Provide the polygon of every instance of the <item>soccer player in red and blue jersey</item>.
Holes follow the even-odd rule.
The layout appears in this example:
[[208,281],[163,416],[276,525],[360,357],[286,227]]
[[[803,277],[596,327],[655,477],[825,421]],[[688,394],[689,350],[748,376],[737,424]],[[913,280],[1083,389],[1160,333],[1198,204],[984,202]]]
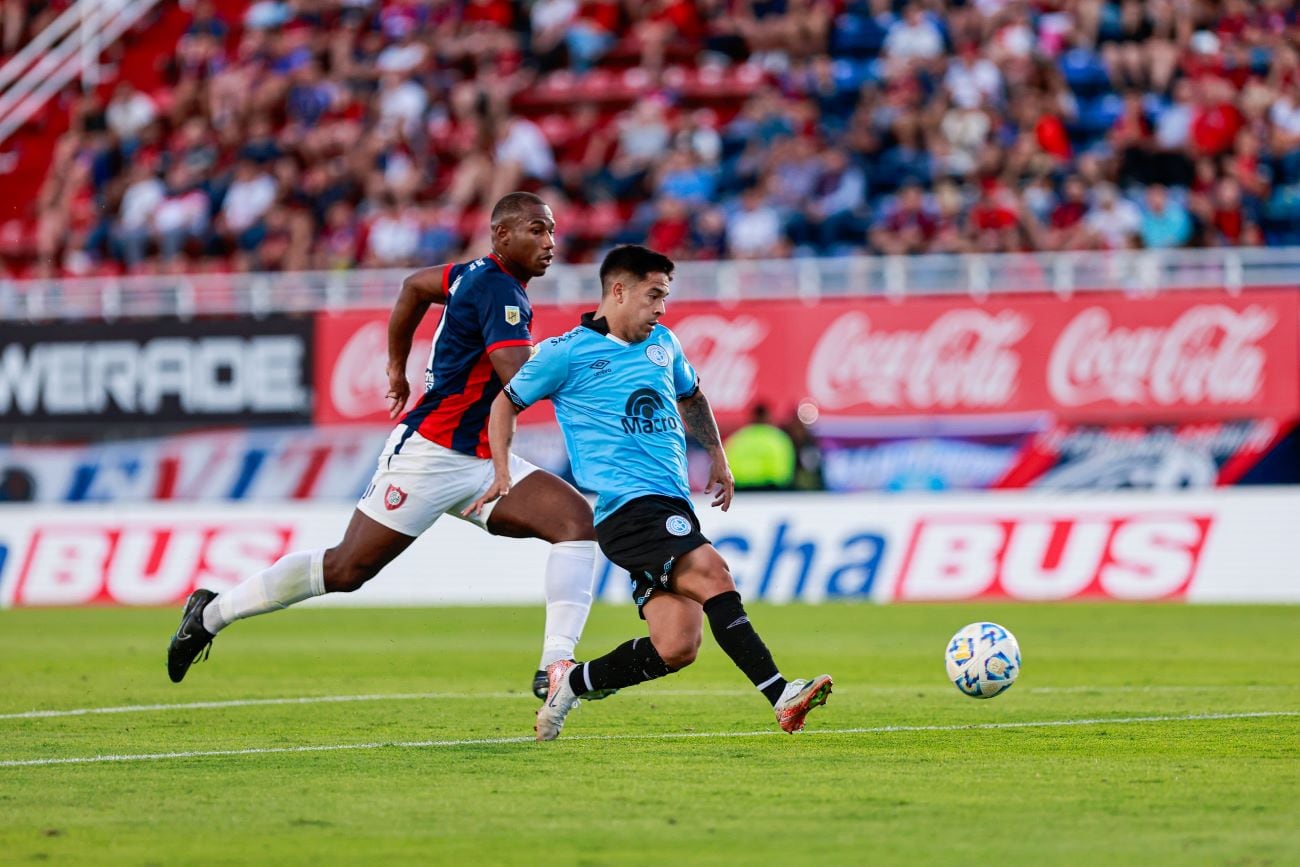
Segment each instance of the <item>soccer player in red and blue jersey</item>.
[[490,487],[495,477],[486,429],[492,403],[503,387],[530,357],[532,312],[526,292],[527,280],[543,275],[553,261],[555,226],[550,208],[535,194],[516,192],[497,201],[491,215],[492,253],[470,262],[424,269],[407,278],[390,317],[388,364],[390,414],[396,418],[406,406],[411,392],[405,372],[414,332],[431,304],[446,305],[431,348],[423,396],[400,420],[381,453],[375,475],[361,499],[341,542],[332,548],[291,553],[223,594],[199,588],[187,600],[181,623],[168,648],[169,678],[178,683],[218,632],[236,620],[276,610],[324,593],[355,591],[400,554],[444,513],[469,520],[498,536],[542,539],[552,544],[545,575],[547,613],[543,652],[532,690],[546,696],[546,668],[554,662],[571,658],[590,609],[596,548],[592,511],[586,499],[565,481],[511,454],[512,491],[481,513],[466,518],[461,513]]

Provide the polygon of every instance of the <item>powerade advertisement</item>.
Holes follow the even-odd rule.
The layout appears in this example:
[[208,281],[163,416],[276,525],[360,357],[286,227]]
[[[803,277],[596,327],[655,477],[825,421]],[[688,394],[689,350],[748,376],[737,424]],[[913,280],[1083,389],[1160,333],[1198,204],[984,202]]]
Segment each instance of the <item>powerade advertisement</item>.
[[0,422],[10,431],[77,433],[84,436],[104,436],[116,425],[161,424],[175,426],[306,422],[312,418],[312,339],[315,327],[311,318],[270,317],[206,321],[148,320],[110,323],[0,324]]

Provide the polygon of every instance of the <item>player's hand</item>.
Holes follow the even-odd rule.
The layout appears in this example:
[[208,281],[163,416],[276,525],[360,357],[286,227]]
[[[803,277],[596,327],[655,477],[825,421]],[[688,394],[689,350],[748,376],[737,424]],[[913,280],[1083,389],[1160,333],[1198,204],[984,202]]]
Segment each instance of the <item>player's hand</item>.
[[389,408],[390,418],[396,419],[406,405],[410,395],[410,388],[404,367],[399,368],[389,365],[388,370],[389,387],[386,396],[390,403]]
[[705,492],[715,495],[712,506],[721,508],[724,512],[728,510],[734,494],[734,478],[726,461],[714,460],[711,465],[710,477]]
[[507,495],[511,488],[511,483],[508,477],[497,476],[489,488],[467,508],[462,511],[461,516],[466,517],[477,516],[485,505]]

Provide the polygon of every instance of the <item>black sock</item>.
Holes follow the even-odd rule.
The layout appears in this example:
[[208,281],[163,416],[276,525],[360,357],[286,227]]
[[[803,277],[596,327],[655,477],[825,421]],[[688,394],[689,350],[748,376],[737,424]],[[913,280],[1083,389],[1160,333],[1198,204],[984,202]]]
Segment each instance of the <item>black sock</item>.
[[617,689],[631,686],[668,675],[675,670],[666,665],[648,637],[641,637],[624,643],[606,655],[578,665],[570,672],[570,686],[578,697],[591,690]]
[[787,682],[780,674],[769,651],[751,624],[744,610],[740,594],[733,590],[713,597],[704,603],[703,608],[716,641],[732,660],[773,705],[778,701]]

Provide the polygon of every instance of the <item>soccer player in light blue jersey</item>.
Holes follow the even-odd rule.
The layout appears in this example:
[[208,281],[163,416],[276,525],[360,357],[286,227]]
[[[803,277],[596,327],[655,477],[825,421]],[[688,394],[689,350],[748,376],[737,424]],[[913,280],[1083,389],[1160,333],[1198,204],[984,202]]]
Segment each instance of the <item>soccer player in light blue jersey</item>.
[[547,667],[549,691],[536,719],[538,740],[557,738],[568,713],[583,695],[596,691],[628,687],[675,672],[695,661],[705,616],[719,645],[773,706],[780,728],[791,733],[801,730],[808,711],[826,701],[833,684],[829,675],[786,682],[747,616],[725,560],[703,534],[689,498],[685,433],[690,432],[709,453],[712,463],[707,489],[715,506],[727,511],[735,488],[712,410],[675,335],[661,323],[675,265],[669,258],[644,247],[629,244],[610,251],[600,268],[601,305],[569,333],[544,341],[493,402],[488,429],[495,475],[494,484],[465,511],[468,515],[510,491],[510,449],[518,413],[545,397],[553,402],[579,486],[596,493],[596,535],[606,557],[629,572],[635,601],[650,635],[628,641],[604,656],[580,663],[565,659]]

